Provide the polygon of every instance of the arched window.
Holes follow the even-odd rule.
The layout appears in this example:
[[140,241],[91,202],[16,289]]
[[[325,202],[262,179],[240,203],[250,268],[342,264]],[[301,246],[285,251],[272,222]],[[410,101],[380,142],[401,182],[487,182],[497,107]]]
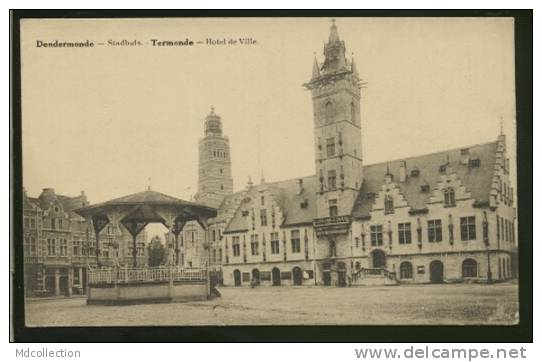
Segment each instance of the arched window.
[[330,123],[333,122],[335,114],[334,106],[333,105],[331,101],[328,101],[325,105],[325,119],[326,123]]
[[354,102],[352,102],[350,106],[351,116],[351,122],[354,123],[356,119],[356,108]]
[[394,207],[393,198],[389,195],[385,197],[384,204],[384,208],[385,214],[390,214],[394,213]]
[[448,207],[453,206],[455,206],[455,193],[454,189],[450,187],[445,190],[444,191],[444,205]]
[[400,279],[412,279],[412,264],[409,262],[402,262],[400,265]]
[[478,276],[478,271],[477,262],[473,259],[468,258],[470,259],[465,259],[462,264],[462,274],[463,278],[476,277]]

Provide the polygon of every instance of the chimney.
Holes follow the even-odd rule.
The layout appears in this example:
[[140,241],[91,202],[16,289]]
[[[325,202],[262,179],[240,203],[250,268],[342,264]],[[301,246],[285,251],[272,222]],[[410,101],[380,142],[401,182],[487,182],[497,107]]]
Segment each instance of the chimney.
[[303,179],[298,179],[297,182],[297,194],[300,195],[303,191]]
[[464,148],[460,150],[461,156],[461,164],[465,165],[469,165],[470,159],[470,152],[469,148]]
[[399,181],[401,182],[405,182],[407,177],[406,162],[407,161],[402,161],[400,162],[399,173]]

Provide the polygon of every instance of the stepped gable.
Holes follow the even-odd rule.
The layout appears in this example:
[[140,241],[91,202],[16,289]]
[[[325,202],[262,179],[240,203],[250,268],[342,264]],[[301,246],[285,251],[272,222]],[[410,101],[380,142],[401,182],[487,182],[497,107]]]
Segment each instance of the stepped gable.
[[[317,184],[316,175],[276,182],[272,182],[265,184],[275,201],[279,206],[284,217],[284,222],[279,226],[291,226],[307,224],[312,224],[313,220],[316,216],[316,200]],[[243,232],[249,230],[249,223],[247,216],[243,216],[243,211],[247,210],[244,206],[248,205],[252,202],[247,197],[248,193],[244,191],[235,195],[241,195],[242,200],[226,228],[225,232],[229,233],[236,232]],[[302,193],[298,191],[298,181],[302,179]]]

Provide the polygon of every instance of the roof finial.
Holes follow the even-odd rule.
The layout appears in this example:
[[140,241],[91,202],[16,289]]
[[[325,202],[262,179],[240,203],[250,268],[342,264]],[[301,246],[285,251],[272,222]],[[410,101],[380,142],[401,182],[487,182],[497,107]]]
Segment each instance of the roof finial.
[[148,185],[147,190],[150,191],[151,189],[151,183],[152,177],[148,177]]
[[386,175],[390,175],[389,164],[389,162],[387,162],[386,165]]
[[214,114],[215,110],[215,109],[214,105],[212,105],[210,106],[211,110],[211,114]]
[[500,119],[500,134],[501,136],[504,135],[504,126],[503,117],[501,114]]

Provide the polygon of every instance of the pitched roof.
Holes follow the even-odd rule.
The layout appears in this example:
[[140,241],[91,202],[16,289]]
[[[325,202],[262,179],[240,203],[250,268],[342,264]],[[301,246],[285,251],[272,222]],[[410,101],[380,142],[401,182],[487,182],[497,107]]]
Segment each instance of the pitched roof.
[[[494,167],[496,160],[497,142],[488,143],[465,147],[387,162],[364,166],[363,171],[364,182],[353,207],[352,216],[356,218],[362,218],[370,216],[374,200],[369,198],[369,193],[376,193],[381,189],[388,166],[390,173],[394,175],[395,181],[398,181],[400,162],[406,161],[407,173],[415,167],[420,171],[419,176],[415,177],[408,176],[406,182],[394,182],[404,196],[409,206],[413,209],[424,209],[431,196],[432,192],[421,192],[421,184],[428,183],[430,190],[435,189],[441,178],[440,166],[448,162],[466,189],[477,202],[488,202],[491,188]],[[470,159],[480,159],[480,167],[471,167],[461,163],[461,149],[469,148]]]
[[[284,220],[282,226],[289,226],[303,224],[310,224],[316,216],[316,199],[317,183],[316,176],[310,176],[265,184],[265,185],[280,208],[284,216]],[[243,197],[243,199],[237,208],[226,229],[225,232],[236,232],[245,231],[249,229],[247,217],[243,215],[243,211],[246,211],[245,205],[249,204],[253,201],[244,197],[248,191],[243,191],[234,195]],[[303,180],[303,189],[302,193],[298,194],[297,185],[299,179]],[[300,207],[305,202],[307,207]],[[259,185],[254,187],[258,189]]]
[[[311,223],[316,216],[316,197],[318,189],[317,180],[316,176],[302,177],[303,183],[303,190],[301,194],[298,194],[297,189],[297,183],[299,179],[292,179],[271,184],[272,190],[277,190],[277,201],[281,207],[285,219],[282,226],[294,225],[298,224]],[[303,208],[301,205],[303,202],[307,202],[307,206]]]
[[26,195],[26,191],[23,195],[23,209],[27,210],[31,210],[39,206],[39,201],[37,198],[29,197]]
[[170,196],[156,191],[148,190],[117,198],[101,203],[79,208],[74,211],[81,215],[96,213],[96,210],[117,206],[153,205],[157,205],[164,206],[169,205],[177,207],[192,207],[208,217],[212,217],[216,216],[216,209],[192,202],[187,201]]
[[242,216],[245,209],[243,206],[249,203],[245,198],[240,204],[236,211],[234,215],[229,222],[224,232],[228,233],[229,232],[235,232],[248,231],[249,227],[246,216]]
[[71,212],[74,210],[88,205],[88,202],[85,195],[81,195],[75,197],[71,197],[63,195],[56,195],[58,200],[61,204],[65,212]]

